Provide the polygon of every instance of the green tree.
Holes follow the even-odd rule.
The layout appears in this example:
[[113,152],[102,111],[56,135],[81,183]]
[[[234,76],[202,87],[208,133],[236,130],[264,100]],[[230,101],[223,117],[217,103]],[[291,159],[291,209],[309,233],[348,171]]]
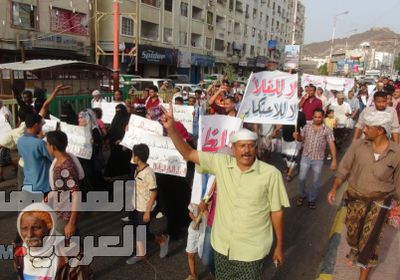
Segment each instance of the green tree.
[[323,63],[323,65],[319,67],[318,71],[320,75],[328,75],[328,67],[326,62],[324,65]]
[[231,63],[230,65],[229,63],[225,65],[223,70],[224,74],[225,75],[227,80],[231,82],[236,80],[237,76],[234,68]]
[[394,67],[396,71],[400,71],[400,54],[398,54],[395,59],[394,63]]

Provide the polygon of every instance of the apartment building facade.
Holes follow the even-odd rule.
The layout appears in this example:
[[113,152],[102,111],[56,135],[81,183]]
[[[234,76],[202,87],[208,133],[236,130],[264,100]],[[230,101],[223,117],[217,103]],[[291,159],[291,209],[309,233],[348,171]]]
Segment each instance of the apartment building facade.
[[21,60],[22,48],[26,59],[49,58],[88,60],[92,60],[91,51],[91,34],[90,21],[93,8],[91,1],[60,1],[38,0],[5,0],[0,2],[0,62],[8,62]]
[[[268,60],[280,61],[284,46],[291,43],[294,11],[294,3],[298,3],[295,43],[302,44],[304,29],[304,7],[299,0],[125,0],[120,2],[120,32],[119,36],[121,73],[135,73],[135,58],[127,55],[136,45],[136,38],[138,38],[138,73],[145,77],[164,77],[169,74],[177,73],[189,75],[192,82],[197,82],[208,73],[222,73],[225,65],[229,63],[234,66],[240,75],[263,69]],[[113,0],[6,0],[0,2],[0,62],[20,60],[20,51],[22,42],[27,58],[66,58],[96,61],[95,57],[96,41],[103,52],[111,54],[114,40],[113,15]],[[101,65],[112,66],[112,55],[101,55],[98,60]]]

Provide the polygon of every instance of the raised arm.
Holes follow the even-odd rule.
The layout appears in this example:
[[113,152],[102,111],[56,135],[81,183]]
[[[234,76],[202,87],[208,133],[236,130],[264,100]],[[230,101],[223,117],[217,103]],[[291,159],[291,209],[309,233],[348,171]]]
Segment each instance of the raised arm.
[[197,150],[193,149],[189,144],[185,142],[181,135],[179,134],[175,128],[175,124],[173,116],[173,107],[170,102],[169,109],[168,113],[167,110],[161,106],[163,113],[163,117],[162,115],[161,121],[173,143],[178,151],[183,157],[186,161],[190,161],[196,164],[200,164],[199,157]]
[[43,105],[39,113],[42,117],[45,117],[47,113],[50,106],[50,105],[57,95],[61,90],[65,90],[71,88],[69,85],[65,86],[61,84],[59,86],[58,84],[51,94],[46,100]]

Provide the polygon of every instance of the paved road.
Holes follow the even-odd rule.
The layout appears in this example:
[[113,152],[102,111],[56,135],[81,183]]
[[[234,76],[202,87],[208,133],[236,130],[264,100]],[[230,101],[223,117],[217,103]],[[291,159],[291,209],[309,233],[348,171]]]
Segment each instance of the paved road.
[[[333,178],[333,174],[329,169],[329,161],[324,166],[322,177],[322,185],[316,210],[311,210],[306,207],[295,207],[295,201],[298,195],[298,183],[297,178],[286,185],[292,207],[285,210],[285,256],[286,260],[282,267],[276,269],[269,258],[265,263],[264,279],[285,279],[308,280],[315,279],[321,261],[327,245],[329,232],[336,210],[327,205],[325,198]],[[170,253],[168,257],[161,260],[158,256],[158,251],[153,242],[149,242],[148,249],[150,253],[149,261],[130,266],[125,264],[126,257],[96,257],[92,265],[96,279],[185,279],[188,273],[185,251],[186,241],[185,229],[182,229],[181,240],[173,240],[170,245]],[[119,219],[125,214],[113,212],[105,213],[85,214],[80,223],[80,227],[83,235],[91,233],[97,235],[122,235],[122,223]],[[0,213],[0,244],[11,244],[16,234],[16,213]],[[0,262],[1,279],[15,279],[12,261],[4,260]],[[0,190],[10,190],[14,188],[15,180],[11,171],[7,171],[6,176],[9,180],[0,184]],[[279,168],[283,166],[279,156],[274,154],[270,162]],[[199,264],[201,275],[200,279],[210,279],[203,267]]]

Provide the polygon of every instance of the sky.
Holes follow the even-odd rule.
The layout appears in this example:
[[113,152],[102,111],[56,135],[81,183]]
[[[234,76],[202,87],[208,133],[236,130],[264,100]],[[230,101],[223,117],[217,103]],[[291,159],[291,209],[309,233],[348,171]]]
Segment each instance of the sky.
[[[333,19],[335,15],[346,11],[350,12],[346,15],[342,15],[337,17],[336,31],[335,38],[342,38],[366,31],[373,27],[388,27],[395,32],[400,33],[400,0],[311,0],[300,0],[306,6],[305,44],[324,41],[331,40],[333,27]],[[355,32],[351,30],[358,29]]]

